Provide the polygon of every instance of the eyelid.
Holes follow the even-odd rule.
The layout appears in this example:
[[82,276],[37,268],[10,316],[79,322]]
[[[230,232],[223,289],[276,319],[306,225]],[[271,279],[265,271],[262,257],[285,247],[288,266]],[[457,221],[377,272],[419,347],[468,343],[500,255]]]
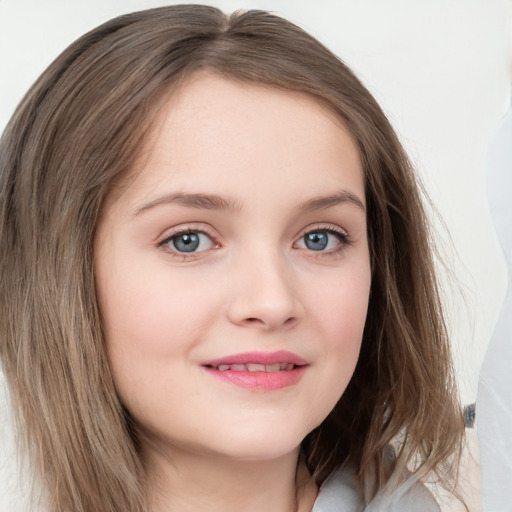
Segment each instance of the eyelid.
[[316,231],[323,231],[332,233],[337,234],[348,239],[351,238],[347,230],[335,224],[320,223],[322,224],[315,224],[309,225],[301,230],[296,238],[299,239],[307,234]]
[[[321,224],[317,225],[312,225],[308,226],[302,230],[294,243],[295,246],[305,235],[314,232],[324,232],[332,234],[339,237],[339,247],[333,250],[327,251],[318,251],[313,255],[317,256],[333,254],[340,252],[349,246],[353,245],[353,240],[348,231],[335,224]],[[315,252],[314,250],[309,252]]]
[[[189,224],[185,225],[182,225],[167,229],[159,238],[156,243],[156,246],[165,250],[170,255],[183,259],[193,259],[198,257],[204,253],[206,253],[213,249],[219,248],[220,244],[217,239],[218,237],[212,233],[210,229],[204,227],[204,224]],[[178,251],[170,247],[166,247],[166,244],[170,243],[172,239],[183,234],[202,234],[207,236],[213,242],[213,247],[204,251],[186,253]]]

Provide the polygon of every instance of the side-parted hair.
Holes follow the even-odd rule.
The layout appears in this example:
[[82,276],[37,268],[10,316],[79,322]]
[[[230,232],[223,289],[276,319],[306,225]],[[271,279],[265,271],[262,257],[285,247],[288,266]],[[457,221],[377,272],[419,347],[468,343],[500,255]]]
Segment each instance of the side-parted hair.
[[[44,72],[20,103],[0,141],[0,354],[26,451],[30,453],[46,491],[50,512],[146,512],[144,472],[137,429],[117,397],[107,359],[95,281],[93,243],[103,201],[115,182],[132,170],[163,95],[192,74],[204,71],[238,81],[311,94],[335,113],[356,141],[364,170],[372,280],[368,313],[359,361],[347,389],[328,418],[302,441],[302,456],[319,485],[338,467],[347,463],[354,467],[367,502],[381,489],[396,486],[408,467],[419,477],[435,473],[445,485],[453,485],[463,434],[463,422],[455,387],[449,347],[435,277],[429,229],[414,173],[393,129],[373,97],[341,60],[296,25],[263,11],[238,12],[228,17],[216,8],[193,5],[177,5],[125,15],[105,23],[74,42]],[[386,461],[386,446],[395,445],[394,462]]]

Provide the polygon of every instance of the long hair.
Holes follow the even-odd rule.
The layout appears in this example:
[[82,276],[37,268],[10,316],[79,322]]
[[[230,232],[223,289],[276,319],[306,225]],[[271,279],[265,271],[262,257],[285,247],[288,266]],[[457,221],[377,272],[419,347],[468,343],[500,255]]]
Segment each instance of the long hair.
[[[436,283],[428,224],[414,173],[394,131],[376,101],[344,63],[312,37],[291,23],[263,11],[238,12],[228,17],[215,7],[178,5],[120,16],[87,33],[64,51],[39,78],[20,103],[0,141],[0,353],[25,446],[46,489],[50,512],[145,512],[145,473],[141,463],[136,428],[116,395],[107,359],[94,278],[93,240],[103,202],[113,183],[132,169],[163,93],[194,72],[206,71],[228,78],[283,90],[307,92],[332,110],[349,130],[357,144],[364,170],[372,276],[368,313],[358,365],[345,392],[329,417],[303,440],[301,454],[319,485],[343,463],[354,467],[366,499],[399,480],[408,466],[420,476],[434,472],[445,482],[450,482],[463,435],[463,421],[456,394],[448,342]],[[394,443],[397,452],[391,465],[385,459],[385,447]]]

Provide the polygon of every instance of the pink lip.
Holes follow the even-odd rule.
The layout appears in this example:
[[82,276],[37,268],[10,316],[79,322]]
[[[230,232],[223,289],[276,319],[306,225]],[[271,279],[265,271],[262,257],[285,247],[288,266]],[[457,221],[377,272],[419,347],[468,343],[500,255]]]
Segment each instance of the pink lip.
[[201,363],[202,366],[218,366],[222,364],[247,364],[251,363],[268,365],[280,363],[291,363],[297,366],[303,366],[309,364],[306,360],[293,353],[286,351],[277,351],[272,353],[260,352],[250,352],[226,356],[218,359],[207,361]]
[[[308,362],[304,359],[295,354],[285,351],[271,352],[273,353],[253,352],[232,355],[217,359],[204,362],[201,364],[207,372],[225,382],[233,384],[240,387],[261,391],[272,391],[292,386],[296,384],[303,376],[308,366]],[[217,370],[218,365],[251,364],[249,363],[258,364],[271,365],[279,363],[294,364],[294,368],[290,370],[281,370],[276,372],[254,371],[249,371]]]

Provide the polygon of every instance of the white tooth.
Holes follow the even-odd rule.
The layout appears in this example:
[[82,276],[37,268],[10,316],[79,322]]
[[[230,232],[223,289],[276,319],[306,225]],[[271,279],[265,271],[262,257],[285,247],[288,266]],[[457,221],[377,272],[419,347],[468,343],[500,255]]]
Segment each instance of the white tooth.
[[265,371],[268,372],[276,372],[280,371],[280,363],[276,363],[276,364],[265,365]]
[[262,364],[250,363],[246,365],[248,371],[255,372],[260,371],[264,372],[266,369],[265,365]]
[[221,371],[225,371],[229,369],[229,365],[225,364],[222,364],[217,367],[217,370]]
[[287,364],[288,363],[279,363],[280,369],[281,370],[286,370]]
[[294,366],[294,364],[293,363],[289,363],[287,364],[285,369],[288,370],[293,370]]
[[246,365],[242,364],[231,364],[233,365],[229,365],[231,370],[236,371],[245,371],[247,370]]

